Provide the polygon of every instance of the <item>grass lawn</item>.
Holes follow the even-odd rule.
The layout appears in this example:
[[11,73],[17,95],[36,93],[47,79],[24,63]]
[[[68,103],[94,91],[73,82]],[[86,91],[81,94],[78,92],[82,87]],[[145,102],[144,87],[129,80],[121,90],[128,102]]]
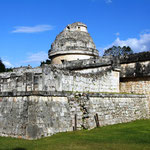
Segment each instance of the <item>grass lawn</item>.
[[140,121],[136,121],[129,123],[119,124],[115,125],[102,127],[93,129],[94,130],[84,130],[80,131],[63,133],[59,133],[50,137],[37,140],[32,140],[32,141],[20,139],[1,137],[0,138],[0,150],[150,150],[150,120],[138,120]]

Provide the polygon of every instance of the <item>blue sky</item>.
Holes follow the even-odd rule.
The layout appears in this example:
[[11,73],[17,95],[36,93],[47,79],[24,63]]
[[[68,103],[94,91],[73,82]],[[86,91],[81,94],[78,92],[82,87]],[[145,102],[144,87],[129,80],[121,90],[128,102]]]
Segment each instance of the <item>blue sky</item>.
[[146,51],[150,50],[150,0],[0,0],[0,57],[3,61],[7,67],[13,67],[24,66],[29,64],[33,66],[38,66],[42,60],[47,59],[48,50],[50,49],[51,44],[55,39],[56,35],[64,29],[66,25],[75,22],[79,21],[84,23],[88,25],[88,30],[94,41],[96,46],[100,53],[101,56],[104,49],[113,46],[111,45],[129,46],[136,52]]

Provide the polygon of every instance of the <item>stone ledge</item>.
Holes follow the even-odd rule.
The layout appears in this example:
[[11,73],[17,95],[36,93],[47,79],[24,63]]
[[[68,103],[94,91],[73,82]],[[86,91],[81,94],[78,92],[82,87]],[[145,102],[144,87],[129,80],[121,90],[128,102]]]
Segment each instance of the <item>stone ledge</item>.
[[69,61],[65,61],[64,64],[63,64],[57,67],[62,67],[63,69],[74,70],[82,69],[93,68],[102,67],[111,66],[113,65],[113,61],[111,59],[107,58],[100,58],[96,59],[91,59],[79,60]]
[[82,50],[79,49],[75,50],[75,49],[70,50],[58,51],[50,51],[49,53],[49,57],[52,57],[58,55],[64,55],[68,54],[66,55],[71,54],[82,54],[87,55],[98,56],[98,51],[95,49],[88,49],[88,48],[85,50],[80,49]]
[[28,96],[47,96],[62,97],[74,96],[77,97],[85,96],[92,97],[106,97],[111,98],[109,97],[113,98],[111,97],[120,98],[145,98],[148,96],[146,95],[130,94],[113,93],[87,93],[89,92],[81,93],[77,92],[75,93],[70,91],[66,92],[54,91],[30,91],[24,92],[26,91],[21,91],[19,92],[0,92],[0,97],[13,97]]
[[126,57],[122,56],[120,58],[120,63],[122,64],[133,63],[137,62],[150,61],[150,51],[146,51],[146,52],[135,53],[130,55],[124,56]]

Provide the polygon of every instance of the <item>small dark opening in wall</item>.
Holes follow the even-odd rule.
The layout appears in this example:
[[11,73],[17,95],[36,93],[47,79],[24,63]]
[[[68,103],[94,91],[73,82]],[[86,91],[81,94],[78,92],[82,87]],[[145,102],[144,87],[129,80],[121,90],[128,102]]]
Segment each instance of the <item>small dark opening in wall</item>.
[[65,60],[61,60],[62,64],[66,61]]
[[68,27],[67,25],[67,29],[70,29],[69,25]]
[[77,28],[80,29],[80,27]]

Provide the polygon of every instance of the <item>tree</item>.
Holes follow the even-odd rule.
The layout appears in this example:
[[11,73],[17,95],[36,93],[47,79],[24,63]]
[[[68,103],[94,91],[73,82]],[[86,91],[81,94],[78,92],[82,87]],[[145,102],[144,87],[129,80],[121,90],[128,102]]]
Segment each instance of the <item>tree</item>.
[[119,47],[121,46],[116,47],[118,46],[114,46],[106,50],[105,51],[103,56],[110,56],[110,55],[114,57],[117,56],[124,56],[128,55],[133,54],[133,51],[129,46],[125,47],[127,46]]
[[40,65],[41,66],[44,64],[51,64],[51,60],[47,59],[45,60],[47,61],[42,61]]
[[6,68],[1,59],[0,60],[0,72],[5,72],[6,70]]

